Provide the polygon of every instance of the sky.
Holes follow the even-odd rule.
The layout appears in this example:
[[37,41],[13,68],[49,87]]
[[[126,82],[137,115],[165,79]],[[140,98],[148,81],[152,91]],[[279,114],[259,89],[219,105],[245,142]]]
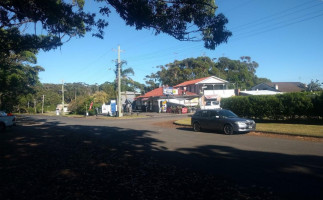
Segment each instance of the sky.
[[[108,19],[109,25],[105,30],[105,34],[103,40],[91,36],[91,32],[82,38],[73,38],[58,49],[45,52],[41,51],[37,56],[39,65],[46,69],[38,75],[42,83],[64,83],[83,82],[89,84],[101,84],[107,81],[112,82],[115,78],[114,72],[118,55],[117,50],[119,44],[121,49],[121,59],[128,63],[122,67],[133,67],[135,75],[130,78],[141,83],[145,83],[145,76],[158,71],[158,66],[193,57],[206,56],[213,58],[226,57],[233,60],[237,60],[242,56],[249,56],[260,65],[255,73],[259,77],[267,78],[274,82],[296,82],[309,83],[313,80],[323,81],[323,0],[215,0],[218,7],[216,14],[223,13],[228,19],[227,29],[232,32],[233,36],[229,38],[227,43],[223,43],[214,50],[205,49],[202,42],[187,42],[179,41],[165,34],[155,35],[153,30],[141,30],[137,31],[134,27],[126,26],[125,22],[115,13],[111,13]],[[87,1],[86,8],[92,11],[97,10],[97,3]]]

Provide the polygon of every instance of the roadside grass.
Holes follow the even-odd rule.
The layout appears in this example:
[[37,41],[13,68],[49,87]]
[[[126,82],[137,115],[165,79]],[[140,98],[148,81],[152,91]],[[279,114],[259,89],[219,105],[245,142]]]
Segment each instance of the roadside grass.
[[[279,122],[281,123],[257,123],[256,130],[257,132],[270,133],[288,135],[301,136],[316,137],[323,138],[323,125],[315,125],[299,124],[283,123]],[[174,122],[174,123],[179,125],[190,126],[191,124],[191,118],[186,118]]]

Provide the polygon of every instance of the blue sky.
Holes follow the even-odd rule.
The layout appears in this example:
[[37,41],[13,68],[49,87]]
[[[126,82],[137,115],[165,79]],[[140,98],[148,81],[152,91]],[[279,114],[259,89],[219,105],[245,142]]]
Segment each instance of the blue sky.
[[[144,84],[144,77],[159,70],[155,66],[168,64],[174,61],[192,57],[207,56],[212,58],[227,57],[231,59],[238,59],[242,56],[249,56],[260,65],[255,75],[268,78],[275,82],[300,82],[307,83],[317,79],[323,82],[323,0],[217,0],[218,9],[216,13],[223,13],[229,20],[227,27],[234,35],[228,39],[228,43],[223,43],[214,50],[208,50],[203,47],[203,42],[181,42],[165,34],[155,35],[153,30],[146,30],[136,31],[134,27],[126,26],[124,21],[120,17],[113,13],[108,17],[109,25],[105,31],[105,36],[103,40],[93,37],[89,34],[82,38],[74,38],[65,44],[59,49],[38,53],[38,64],[46,69],[40,73],[40,82],[45,83],[59,83],[63,81],[68,83],[77,82],[83,82],[89,84],[101,84],[107,81],[112,82],[115,78],[114,71],[118,45],[122,48],[121,59],[127,61],[126,67],[132,67],[136,74],[131,78]],[[88,9],[93,10],[97,5],[92,2],[86,5]]]

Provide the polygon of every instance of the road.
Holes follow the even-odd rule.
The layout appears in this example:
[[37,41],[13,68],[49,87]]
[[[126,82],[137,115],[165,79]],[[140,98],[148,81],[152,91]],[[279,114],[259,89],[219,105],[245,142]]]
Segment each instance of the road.
[[[85,161],[92,163],[104,159],[98,156],[108,145],[110,153],[114,152],[119,156],[122,148],[122,157],[146,156],[151,157],[161,163],[225,179],[238,185],[242,188],[261,188],[272,193],[280,199],[323,199],[323,143],[319,142],[275,137],[261,137],[251,134],[226,135],[209,132],[193,132],[190,128],[175,126],[168,122],[181,117],[177,115],[175,116],[159,117],[153,116],[143,119],[116,119],[108,120],[92,118],[76,118],[41,116],[33,116],[23,117],[16,127],[10,129],[1,136],[0,158],[1,176],[8,178],[11,170],[10,166],[21,167],[16,166],[18,161],[25,161],[29,167],[30,173],[35,173],[31,168],[36,163],[40,163],[39,159],[50,156],[60,161],[50,160],[51,165],[55,163],[62,168],[71,165],[68,169],[76,163],[69,164],[71,156],[74,160],[78,153],[91,151],[91,157],[81,157],[76,161],[79,166]],[[51,170],[51,166],[44,165],[41,173],[47,173],[44,169]],[[35,153],[41,154],[39,158],[29,155]]]

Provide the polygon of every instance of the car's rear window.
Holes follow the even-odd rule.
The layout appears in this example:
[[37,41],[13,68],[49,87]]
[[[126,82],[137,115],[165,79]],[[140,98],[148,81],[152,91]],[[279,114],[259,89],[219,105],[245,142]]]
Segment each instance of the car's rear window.
[[221,116],[228,118],[232,118],[239,117],[237,115],[232,112],[228,110],[220,110],[218,111]]

